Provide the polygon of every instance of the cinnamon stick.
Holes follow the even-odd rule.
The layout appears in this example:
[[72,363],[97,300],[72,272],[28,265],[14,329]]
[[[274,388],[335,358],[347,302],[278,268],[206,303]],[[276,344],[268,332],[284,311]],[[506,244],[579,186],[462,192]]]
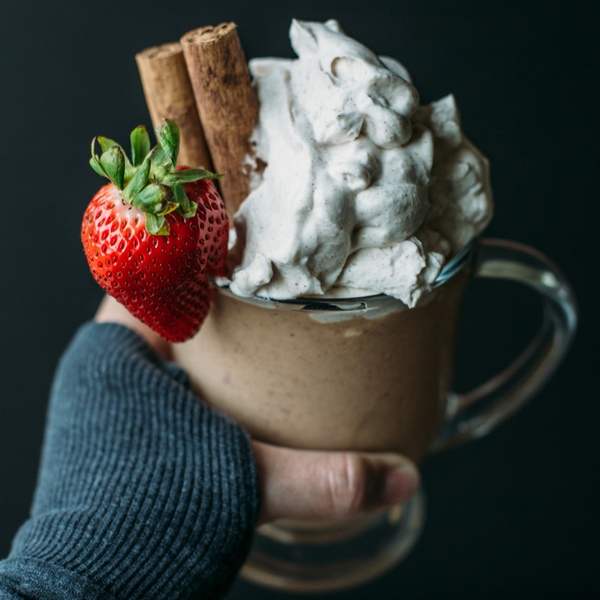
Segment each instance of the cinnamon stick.
[[230,216],[236,212],[239,206],[249,193],[250,166],[245,162],[252,151],[249,139],[258,120],[258,101],[238,35],[236,23],[223,23],[215,27],[207,26],[193,30],[184,35],[181,40],[199,115],[216,172],[228,174],[218,182]]
[[212,171],[212,163],[204,137],[181,45],[177,42],[164,44],[146,49],[135,55],[147,103],[154,128],[163,122],[164,117],[172,120],[179,126],[181,133],[181,140],[178,164],[193,167],[202,167]]

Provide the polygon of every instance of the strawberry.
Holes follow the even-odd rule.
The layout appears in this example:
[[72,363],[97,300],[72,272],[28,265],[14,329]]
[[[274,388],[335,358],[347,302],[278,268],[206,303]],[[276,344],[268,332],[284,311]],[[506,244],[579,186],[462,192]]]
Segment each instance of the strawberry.
[[227,248],[229,227],[225,207],[212,180],[222,176],[201,169],[175,168],[179,147],[179,129],[175,123],[165,120],[165,124],[157,127],[158,146],[151,150],[147,131],[142,125],[131,133],[132,157],[131,163],[120,146],[107,138],[97,138],[103,152],[100,157],[95,154],[96,137],[92,143],[92,157],[90,163],[94,170],[112,182],[99,190],[85,211],[81,232],[84,249],[92,274],[104,290],[118,300],[135,316],[170,342],[185,341],[197,332],[209,310],[211,298],[208,275],[219,276],[226,275]]

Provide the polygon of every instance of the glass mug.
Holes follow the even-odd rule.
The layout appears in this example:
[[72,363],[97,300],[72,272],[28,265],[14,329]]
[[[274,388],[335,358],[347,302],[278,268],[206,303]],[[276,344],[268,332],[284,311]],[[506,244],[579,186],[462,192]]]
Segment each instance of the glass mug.
[[[187,342],[174,346],[175,359],[188,373],[198,395],[239,422],[255,439],[279,445],[319,450],[396,451],[420,462],[426,455],[484,435],[517,410],[546,382],[567,351],[576,326],[576,301],[567,281],[548,259],[535,250],[517,243],[499,240],[474,240],[443,268],[433,290],[412,309],[395,299],[384,295],[340,299],[306,298],[283,301],[237,297],[225,286],[217,288],[213,307],[199,334]],[[424,498],[420,492],[407,503],[377,515],[342,521],[291,519],[264,525],[257,530],[251,554],[240,573],[254,583],[285,591],[312,592],[332,591],[356,585],[376,576],[398,563],[417,541],[424,519]],[[451,391],[455,350],[463,295],[472,277],[512,280],[525,284],[540,293],[545,308],[541,330],[522,354],[504,371],[468,394],[458,395]]]

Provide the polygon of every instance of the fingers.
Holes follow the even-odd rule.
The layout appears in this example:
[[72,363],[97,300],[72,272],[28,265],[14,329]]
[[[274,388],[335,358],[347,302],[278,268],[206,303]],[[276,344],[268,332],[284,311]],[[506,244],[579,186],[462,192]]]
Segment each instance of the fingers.
[[408,500],[418,489],[420,480],[417,468],[409,459],[395,454],[324,452],[289,449],[253,441],[253,449],[258,470],[262,495],[262,502],[259,524],[282,518],[348,518],[376,512]]
[[94,320],[98,322],[111,322],[121,324],[135,331],[152,347],[168,361],[170,358],[170,347],[167,341],[162,338],[155,332],[136,318],[121,304],[111,296],[105,295],[95,315]]

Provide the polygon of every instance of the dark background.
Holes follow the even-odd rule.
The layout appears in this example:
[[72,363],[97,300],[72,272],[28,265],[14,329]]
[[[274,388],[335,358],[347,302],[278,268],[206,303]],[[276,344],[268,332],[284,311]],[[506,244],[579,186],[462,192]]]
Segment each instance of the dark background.
[[[570,278],[580,301],[581,325],[572,351],[549,385],[518,416],[482,440],[429,459],[422,467],[428,499],[427,523],[420,543],[404,563],[376,582],[331,598],[505,598],[518,593],[532,598],[587,597],[597,586],[599,425],[597,273],[598,223],[598,25],[593,2],[524,1],[366,1],[305,0],[296,2],[188,1],[148,2],[57,0],[1,3],[0,14],[0,147],[1,253],[0,470],[0,558],[8,553],[12,536],[27,515],[34,486],[48,392],[56,362],[78,325],[92,316],[102,293],[89,274],[79,239],[79,226],[84,209],[101,182],[87,165],[90,139],[101,134],[126,143],[130,130],[140,123],[150,124],[133,55],[145,47],[177,39],[190,28],[236,20],[246,56],[293,56],[286,34],[292,16],[311,21],[337,17],[348,32],[378,53],[397,57],[410,69],[424,104],[453,92],[462,111],[464,131],[491,161],[497,213],[487,235],[521,240],[550,255]],[[541,310],[530,292],[508,285],[476,283],[468,299],[457,386],[463,391],[503,367],[536,330]],[[229,598],[275,598],[281,596],[238,582]]]

